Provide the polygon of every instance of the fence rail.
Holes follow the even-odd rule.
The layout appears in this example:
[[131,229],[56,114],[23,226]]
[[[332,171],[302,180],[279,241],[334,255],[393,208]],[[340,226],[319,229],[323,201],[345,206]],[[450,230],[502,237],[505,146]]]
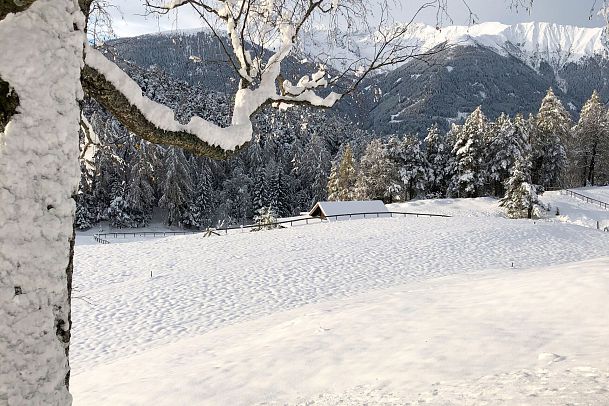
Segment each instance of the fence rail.
[[94,234],[94,239],[103,244],[107,244],[111,243],[105,238],[127,238],[127,236],[138,237],[152,236],[154,237],[159,236],[201,234],[201,233],[209,235],[213,234],[218,235],[222,232],[226,234],[230,231],[234,230],[255,229],[261,229],[269,227],[278,228],[288,224],[292,226],[297,223],[314,224],[322,223],[326,220],[344,218],[346,217],[351,218],[358,217],[362,218],[403,217],[409,216],[450,218],[450,215],[425,213],[403,212],[371,212],[367,213],[354,213],[340,214],[327,216],[323,219],[318,217],[310,217],[279,221],[262,224],[250,224],[246,225],[232,226],[210,230],[194,231],[153,231],[111,232]]
[[609,209],[609,203],[604,202],[584,195],[574,191],[573,190],[565,189],[565,193],[572,197],[580,199],[586,202],[586,203],[597,204],[602,208],[607,209]]

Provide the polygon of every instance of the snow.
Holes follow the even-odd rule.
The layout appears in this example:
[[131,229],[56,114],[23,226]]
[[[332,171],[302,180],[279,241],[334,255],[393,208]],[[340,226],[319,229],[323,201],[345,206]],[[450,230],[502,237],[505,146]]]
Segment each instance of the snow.
[[[495,22],[485,22],[480,24],[468,26],[448,26],[438,30],[433,26],[422,24],[413,24],[407,29],[403,39],[403,45],[418,52],[426,52],[443,43],[460,46],[483,46],[503,55],[511,55],[521,60],[534,69],[538,69],[541,62],[547,62],[556,72],[568,63],[576,63],[585,58],[608,54],[603,41],[603,28],[586,28],[542,22],[533,22],[508,25]],[[370,60],[374,55],[376,43],[375,36],[365,32],[351,33],[336,44],[327,44],[328,33],[322,30],[310,33],[311,39],[304,44],[304,50],[311,55],[326,60],[339,70],[363,58]],[[388,68],[394,70],[399,65]]]
[[416,200],[403,203],[394,203],[387,206],[390,211],[403,212],[409,212],[430,213],[461,217],[505,217],[503,211],[498,205],[498,199],[487,197],[463,199],[438,199]]
[[25,11],[8,15],[0,21],[0,77],[12,87],[19,97],[18,114],[14,115],[0,138],[0,405],[68,405],[71,399],[64,382],[69,369],[62,335],[68,326],[69,310],[66,270],[69,262],[68,256],[75,207],[72,197],[78,185],[79,175],[78,154],[79,108],[78,99],[82,97],[80,74],[84,41],[84,19],[77,2],[70,0],[37,0]]
[[449,123],[450,124],[457,123],[463,121],[467,119],[471,113],[472,112],[464,112],[458,111],[457,114],[457,116],[453,118],[447,118],[447,120]]
[[459,404],[464,397],[476,404],[504,399],[529,404],[548,404],[549,398],[600,405],[607,400],[608,332],[606,291],[609,287],[609,234],[583,227],[556,222],[505,219],[495,199],[446,199],[389,205],[390,210],[444,212],[453,218],[402,217],[345,221],[210,238],[197,235],[123,244],[77,246],[74,281],[77,288],[73,317],[72,386],[76,405],[181,404],[231,405],[336,404],[404,404],[424,399],[432,404]]
[[220,127],[208,121],[196,116],[192,117],[188,124],[182,124],[178,122],[172,109],[149,99],[144,95],[140,87],[123,71],[115,64],[109,60],[99,51],[87,45],[85,60],[86,64],[97,70],[127,98],[131,104],[137,107],[147,119],[161,129],[169,131],[181,131],[192,134],[211,145],[220,147],[225,150],[233,150],[251,140],[252,127],[247,114],[237,113],[240,107],[245,109],[243,100],[236,100],[235,105],[236,115],[243,119],[228,127]]
[[571,189],[576,192],[595,199],[605,202],[609,204],[609,185],[604,187],[586,187]]
[[[598,224],[599,229],[602,230],[609,227],[609,210],[599,206],[598,204],[588,203],[580,199],[569,196],[563,191],[556,191],[554,192],[547,192],[540,196],[540,200],[546,205],[550,205],[550,211],[547,215],[550,220],[555,221],[568,223],[596,229]],[[609,203],[609,187],[592,187],[586,188],[571,189],[574,191],[598,200]],[[556,217],[556,209],[560,211]]]
[[[253,130],[251,118],[257,110],[269,102],[278,107],[284,108],[300,102],[319,107],[332,107],[343,95],[331,91],[324,97],[319,96],[314,90],[320,87],[326,87],[328,83],[324,66],[320,66],[317,72],[303,78],[295,85],[286,79],[282,84],[285,92],[277,95],[277,81],[281,73],[281,63],[293,50],[296,33],[296,25],[288,20],[280,23],[274,28],[277,32],[276,44],[264,44],[267,50],[276,49],[264,64],[264,68],[259,72],[261,61],[252,59],[241,36],[243,27],[237,27],[235,19],[229,17],[233,3],[220,6],[216,11],[219,17],[226,17],[225,21],[227,33],[231,41],[232,52],[237,60],[239,76],[248,83],[260,82],[256,86],[239,89],[235,94],[231,125],[227,127],[221,127],[198,116],[193,116],[187,124],[182,124],[175,119],[175,114],[171,108],[153,101],[146,97],[139,86],[124,72],[99,51],[87,45],[85,49],[85,63],[101,74],[135,106],[146,118],[158,128],[163,130],[188,133],[213,146],[217,146],[224,150],[232,151],[250,141]],[[252,78],[260,77],[259,81]]]
[[309,214],[312,216],[318,207],[319,207],[325,216],[332,216],[344,214],[365,213],[384,213],[388,211],[387,208],[382,201],[376,200],[372,201],[327,201],[319,202],[310,210]]

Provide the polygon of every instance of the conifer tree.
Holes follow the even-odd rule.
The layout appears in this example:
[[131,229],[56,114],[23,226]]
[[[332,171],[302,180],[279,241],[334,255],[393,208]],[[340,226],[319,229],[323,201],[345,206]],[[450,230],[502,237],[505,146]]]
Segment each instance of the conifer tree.
[[338,163],[334,162],[332,165],[329,177],[327,183],[327,197],[329,201],[339,201],[339,194],[338,171]]
[[479,106],[467,119],[463,125],[454,136],[456,137],[452,152],[454,159],[454,173],[451,188],[452,194],[461,197],[477,197],[481,195],[486,181],[486,173],[484,160],[486,156],[486,149],[485,140],[487,137],[487,120]]
[[544,188],[553,187],[561,187],[563,183],[564,173],[566,166],[566,154],[565,145],[570,134],[571,124],[571,118],[559,99],[550,88],[543,100],[539,111],[535,120],[535,130],[531,141],[533,153],[532,161],[533,165],[532,174],[533,181]]
[[528,131],[524,120],[520,114],[512,121],[510,117],[503,113],[497,120],[489,133],[486,163],[488,166],[488,172],[489,188],[491,193],[496,196],[503,196],[505,181],[511,176],[515,166],[515,162],[528,154],[529,150],[528,139]]
[[323,143],[323,139],[318,136],[313,136],[307,144],[301,148],[296,148],[292,162],[292,167],[291,174],[294,181],[294,192],[297,196],[297,201],[298,211],[309,210],[316,202],[325,200],[327,197],[327,184],[330,170],[332,165],[330,156]]
[[406,135],[400,144],[400,152],[397,158],[397,164],[398,172],[403,188],[403,196],[404,200],[409,200],[425,194],[425,191],[431,177],[430,166],[420,148],[421,143],[418,138],[411,135]]
[[597,154],[598,158],[595,164],[595,183],[598,185],[609,185],[609,112],[607,112],[603,121],[603,126],[600,139],[599,140],[597,148]]
[[353,152],[350,144],[347,144],[344,149],[340,160],[334,174],[331,172],[328,188],[328,194],[333,200],[340,201],[348,201],[356,199],[356,187],[357,175],[354,162]]
[[113,227],[122,228],[130,227],[134,226],[134,222],[131,216],[130,209],[127,203],[126,198],[125,182],[115,182],[112,188],[111,194],[112,198],[109,206],[107,210],[107,216],[111,226]]
[[156,146],[147,142],[142,140],[138,145],[136,154],[129,172],[129,180],[126,201],[127,205],[130,207],[132,218],[136,226],[144,226],[148,224],[152,216],[152,209],[156,202],[154,185],[155,173],[155,168],[158,167],[158,156],[156,152]]
[[603,105],[598,92],[595,90],[590,98],[583,107],[580,116],[579,121],[573,130],[574,134],[569,143],[569,177],[574,186],[578,186],[588,184],[594,185],[596,183],[600,154],[603,142],[606,137],[607,125],[605,121],[607,116],[607,112]]
[[251,229],[253,230],[251,231],[269,230],[277,227],[276,223],[277,221],[277,215],[272,207],[261,207],[256,213],[253,219],[257,227]]
[[356,183],[357,195],[360,200],[382,200],[390,202],[392,197],[392,183],[391,174],[393,164],[380,140],[376,139],[371,141],[368,145],[360,161],[358,178]]
[[260,167],[255,170],[253,177],[252,189],[251,193],[252,199],[252,208],[255,213],[259,211],[262,207],[268,207],[269,203],[268,194],[267,177],[264,168]]
[[182,149],[171,147],[166,150],[165,167],[164,166],[165,174],[162,184],[162,195],[159,201],[159,207],[167,209],[167,214],[166,223],[169,225],[181,225],[187,214],[188,205],[190,204],[193,190],[193,184],[190,171],[189,164],[185,157]]
[[280,165],[276,165],[275,170],[271,173],[268,186],[269,194],[269,203],[268,207],[271,207],[276,215],[280,217],[289,216],[291,213],[289,202],[288,187],[288,183]]
[[429,179],[426,192],[429,197],[445,197],[447,192],[448,186],[450,179],[450,158],[451,149],[447,143],[446,136],[441,134],[436,123],[428,129],[428,133],[424,140],[426,152],[425,156],[429,166]]
[[532,219],[535,207],[538,203],[537,187],[531,183],[531,164],[527,156],[521,156],[516,161],[511,176],[506,182],[506,193],[504,198],[500,202],[500,206],[506,209],[508,217],[513,218],[527,218]]
[[198,177],[198,181],[194,190],[193,197],[183,220],[183,225],[189,227],[203,229],[211,226],[211,221],[213,209],[213,201],[212,197],[214,193],[211,180],[211,174],[208,166],[204,164]]

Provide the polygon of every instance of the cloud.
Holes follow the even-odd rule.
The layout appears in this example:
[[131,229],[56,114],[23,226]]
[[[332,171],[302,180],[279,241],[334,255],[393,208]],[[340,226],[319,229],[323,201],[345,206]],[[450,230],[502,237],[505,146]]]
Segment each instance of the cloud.
[[165,15],[153,14],[148,14],[145,9],[140,0],[124,0],[122,1],[114,0],[114,7],[109,10],[113,18],[113,28],[118,37],[128,37],[152,33],[181,29],[192,29],[201,28],[203,23],[199,16],[191,9],[187,7],[180,8]]
[[[595,12],[591,10],[595,0],[536,0],[530,14],[523,10],[515,11],[509,9],[507,0],[467,0],[467,4],[477,16],[477,22],[494,21],[510,24],[531,21],[539,21],[593,27],[603,26],[606,21],[601,17],[597,16]],[[120,12],[113,8],[109,10],[114,18],[114,27],[116,34],[120,37],[125,37],[179,29],[194,29],[201,28],[204,24],[196,13],[189,7],[182,7],[164,16],[154,15],[147,15],[141,0],[112,0]],[[402,0],[394,2],[393,18],[398,21],[409,21],[420,5],[428,0]],[[462,0],[448,0],[449,12],[453,24],[462,25],[468,24],[470,15]],[[427,10],[418,16],[416,20],[432,25],[436,25],[436,13],[432,10]],[[442,24],[447,25],[452,22],[445,20]]]

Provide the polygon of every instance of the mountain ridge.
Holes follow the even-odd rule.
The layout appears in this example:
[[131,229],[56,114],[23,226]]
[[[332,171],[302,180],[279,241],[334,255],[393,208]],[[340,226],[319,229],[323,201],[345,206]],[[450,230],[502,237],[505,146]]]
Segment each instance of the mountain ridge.
[[[354,125],[380,134],[409,133],[424,134],[427,127],[436,122],[445,130],[452,122],[459,121],[480,104],[491,120],[501,113],[535,113],[546,90],[552,86],[576,119],[580,108],[594,90],[598,90],[604,100],[609,100],[609,59],[604,47],[604,30],[544,23],[525,23],[512,26],[498,23],[487,23],[476,26],[444,29],[442,35],[456,43],[444,51],[430,55],[426,61],[414,60],[368,78],[357,93],[341,102],[330,114],[337,114],[351,121]],[[114,40],[108,43],[120,57],[132,62],[145,69],[160,69],[175,78],[195,86],[201,85],[208,89],[230,95],[237,89],[238,81],[216,38],[204,30],[191,30],[148,35]],[[305,73],[316,70],[314,58],[309,56],[303,65],[301,53],[289,57],[283,62],[284,77],[296,80]],[[366,43],[362,42],[359,51],[352,47],[342,46],[343,50],[362,52]],[[433,46],[439,39],[428,36],[427,46]],[[363,41],[362,37],[355,36],[348,39],[352,44]]]

